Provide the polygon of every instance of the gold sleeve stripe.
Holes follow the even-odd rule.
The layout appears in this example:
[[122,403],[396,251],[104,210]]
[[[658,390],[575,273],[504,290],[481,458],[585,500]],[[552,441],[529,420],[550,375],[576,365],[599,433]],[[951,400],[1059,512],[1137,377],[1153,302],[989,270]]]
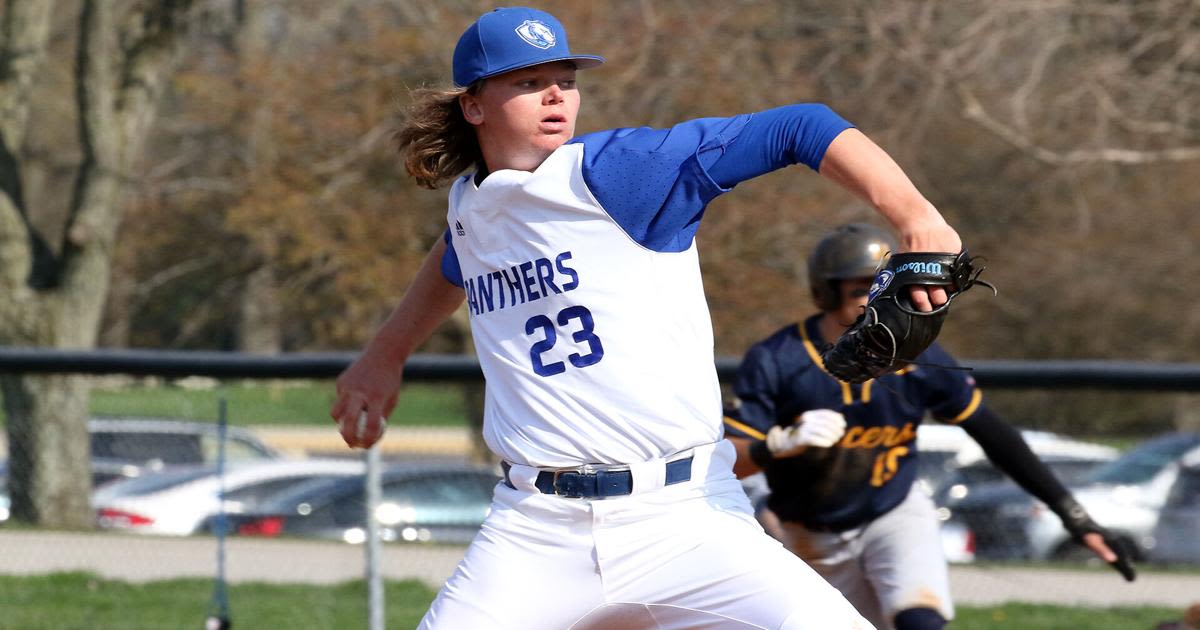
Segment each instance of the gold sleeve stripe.
[[844,403],[848,405],[853,403],[852,395],[848,383],[835,378],[825,370],[823,360],[808,335],[804,323],[802,322],[796,325],[800,333],[803,345],[812,362],[820,369],[831,377],[838,381],[842,386]]
[[745,424],[726,416],[724,419],[725,424],[755,439],[761,440],[766,438],[765,434]]
[[[849,383],[836,378],[825,369],[823,360],[808,335],[803,322],[796,324],[801,336],[804,347],[813,363],[825,373],[839,382],[842,392],[843,404],[850,405],[854,403],[852,390]],[[870,385],[871,381],[867,381],[863,386],[862,393],[862,402],[867,404],[870,400]]]
[[982,400],[982,393],[980,389],[975,389],[970,402],[966,408],[959,414],[949,421],[952,424],[956,424],[965,420],[971,416],[976,411],[980,405]]
[[797,326],[801,335],[802,341],[805,349],[813,363],[823,370],[824,370],[823,360],[810,339],[808,335],[803,322],[796,325]]

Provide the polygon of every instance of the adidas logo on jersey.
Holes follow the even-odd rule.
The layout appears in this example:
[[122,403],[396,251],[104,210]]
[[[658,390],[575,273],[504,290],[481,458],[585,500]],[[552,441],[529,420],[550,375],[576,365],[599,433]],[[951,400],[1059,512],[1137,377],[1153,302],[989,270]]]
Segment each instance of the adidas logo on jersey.
[[465,235],[465,230],[462,225],[460,221],[456,220],[455,223],[455,228],[457,235],[461,237]]

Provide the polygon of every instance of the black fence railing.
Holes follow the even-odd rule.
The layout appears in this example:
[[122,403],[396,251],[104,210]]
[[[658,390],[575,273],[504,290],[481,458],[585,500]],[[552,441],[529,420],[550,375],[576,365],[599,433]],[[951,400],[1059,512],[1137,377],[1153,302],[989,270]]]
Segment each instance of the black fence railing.
[[[230,352],[99,349],[95,350],[73,350],[0,347],[0,373],[52,373],[152,375],[169,377],[204,376],[219,378],[333,378],[358,355],[350,352],[298,353],[264,355]],[[1090,389],[1187,392],[1200,391],[1200,363],[1180,363],[1080,360],[1026,361],[963,361],[981,385],[994,388],[1046,389]],[[406,380],[475,381],[484,377],[474,356],[424,354],[412,356],[405,369]],[[726,357],[715,360],[718,374],[722,381],[732,380],[739,359]]]

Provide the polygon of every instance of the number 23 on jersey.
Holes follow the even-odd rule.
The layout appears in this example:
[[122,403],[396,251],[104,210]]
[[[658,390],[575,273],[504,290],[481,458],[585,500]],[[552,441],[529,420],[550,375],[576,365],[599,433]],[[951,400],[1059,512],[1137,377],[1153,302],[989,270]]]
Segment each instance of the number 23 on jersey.
[[[540,333],[542,338],[531,345],[530,354],[533,371],[544,378],[565,372],[567,368],[564,360],[544,364],[542,355],[552,349],[559,341],[559,332],[570,333],[571,342],[578,350],[568,355],[567,359],[574,368],[584,368],[598,363],[604,357],[604,349],[601,341],[594,331],[595,325],[591,312],[583,305],[574,305],[559,311],[554,319],[547,315],[541,314],[531,317],[525,324],[525,335],[535,336]],[[586,353],[580,352],[586,348]]]

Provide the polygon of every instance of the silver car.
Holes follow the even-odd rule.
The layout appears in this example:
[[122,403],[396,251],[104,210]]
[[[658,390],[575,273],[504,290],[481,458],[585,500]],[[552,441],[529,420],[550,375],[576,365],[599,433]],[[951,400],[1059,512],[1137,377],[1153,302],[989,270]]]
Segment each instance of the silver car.
[[1191,451],[1184,459],[1176,480],[1172,487],[1153,531],[1151,544],[1148,551],[1148,558],[1153,561],[1168,564],[1200,564],[1200,514],[1200,449]]
[[178,466],[157,473],[113,483],[94,491],[92,498],[99,527],[107,529],[119,529],[134,533],[183,536],[197,533],[204,522],[222,509],[227,512],[238,513],[254,508],[260,502],[292,487],[316,479],[332,479],[363,474],[364,466],[361,461],[330,459],[244,461],[233,464],[219,477],[212,466]]
[[[1154,544],[1153,532],[1168,495],[1180,472],[1182,461],[1200,448],[1200,434],[1179,433],[1166,435],[1147,441],[1097,469],[1085,483],[1073,488],[1074,495],[1097,522],[1109,529],[1141,559]],[[1043,504],[1016,487],[980,487],[951,509],[950,517],[964,522],[975,534],[977,556],[981,558],[1090,559],[1091,554],[1071,540],[1058,517]]]
[[[198,422],[160,418],[103,417],[90,419],[88,423],[92,461],[110,462],[138,467],[152,471],[175,465],[198,465],[215,463],[219,446],[218,426],[211,422]],[[280,454],[257,438],[253,433],[241,427],[227,427],[225,449],[227,462],[279,460]]]
[[[494,489],[500,478],[495,467],[445,462],[407,462],[391,465],[382,472],[382,498],[374,514],[382,540],[386,542],[426,542],[464,544],[472,540],[489,512]],[[365,542],[367,513],[362,474],[334,479],[318,479],[299,485],[264,501],[255,509],[227,516],[224,527],[231,534],[266,537],[285,536],[325,538],[356,544]],[[222,526],[211,518],[203,527],[208,531],[216,531]]]

